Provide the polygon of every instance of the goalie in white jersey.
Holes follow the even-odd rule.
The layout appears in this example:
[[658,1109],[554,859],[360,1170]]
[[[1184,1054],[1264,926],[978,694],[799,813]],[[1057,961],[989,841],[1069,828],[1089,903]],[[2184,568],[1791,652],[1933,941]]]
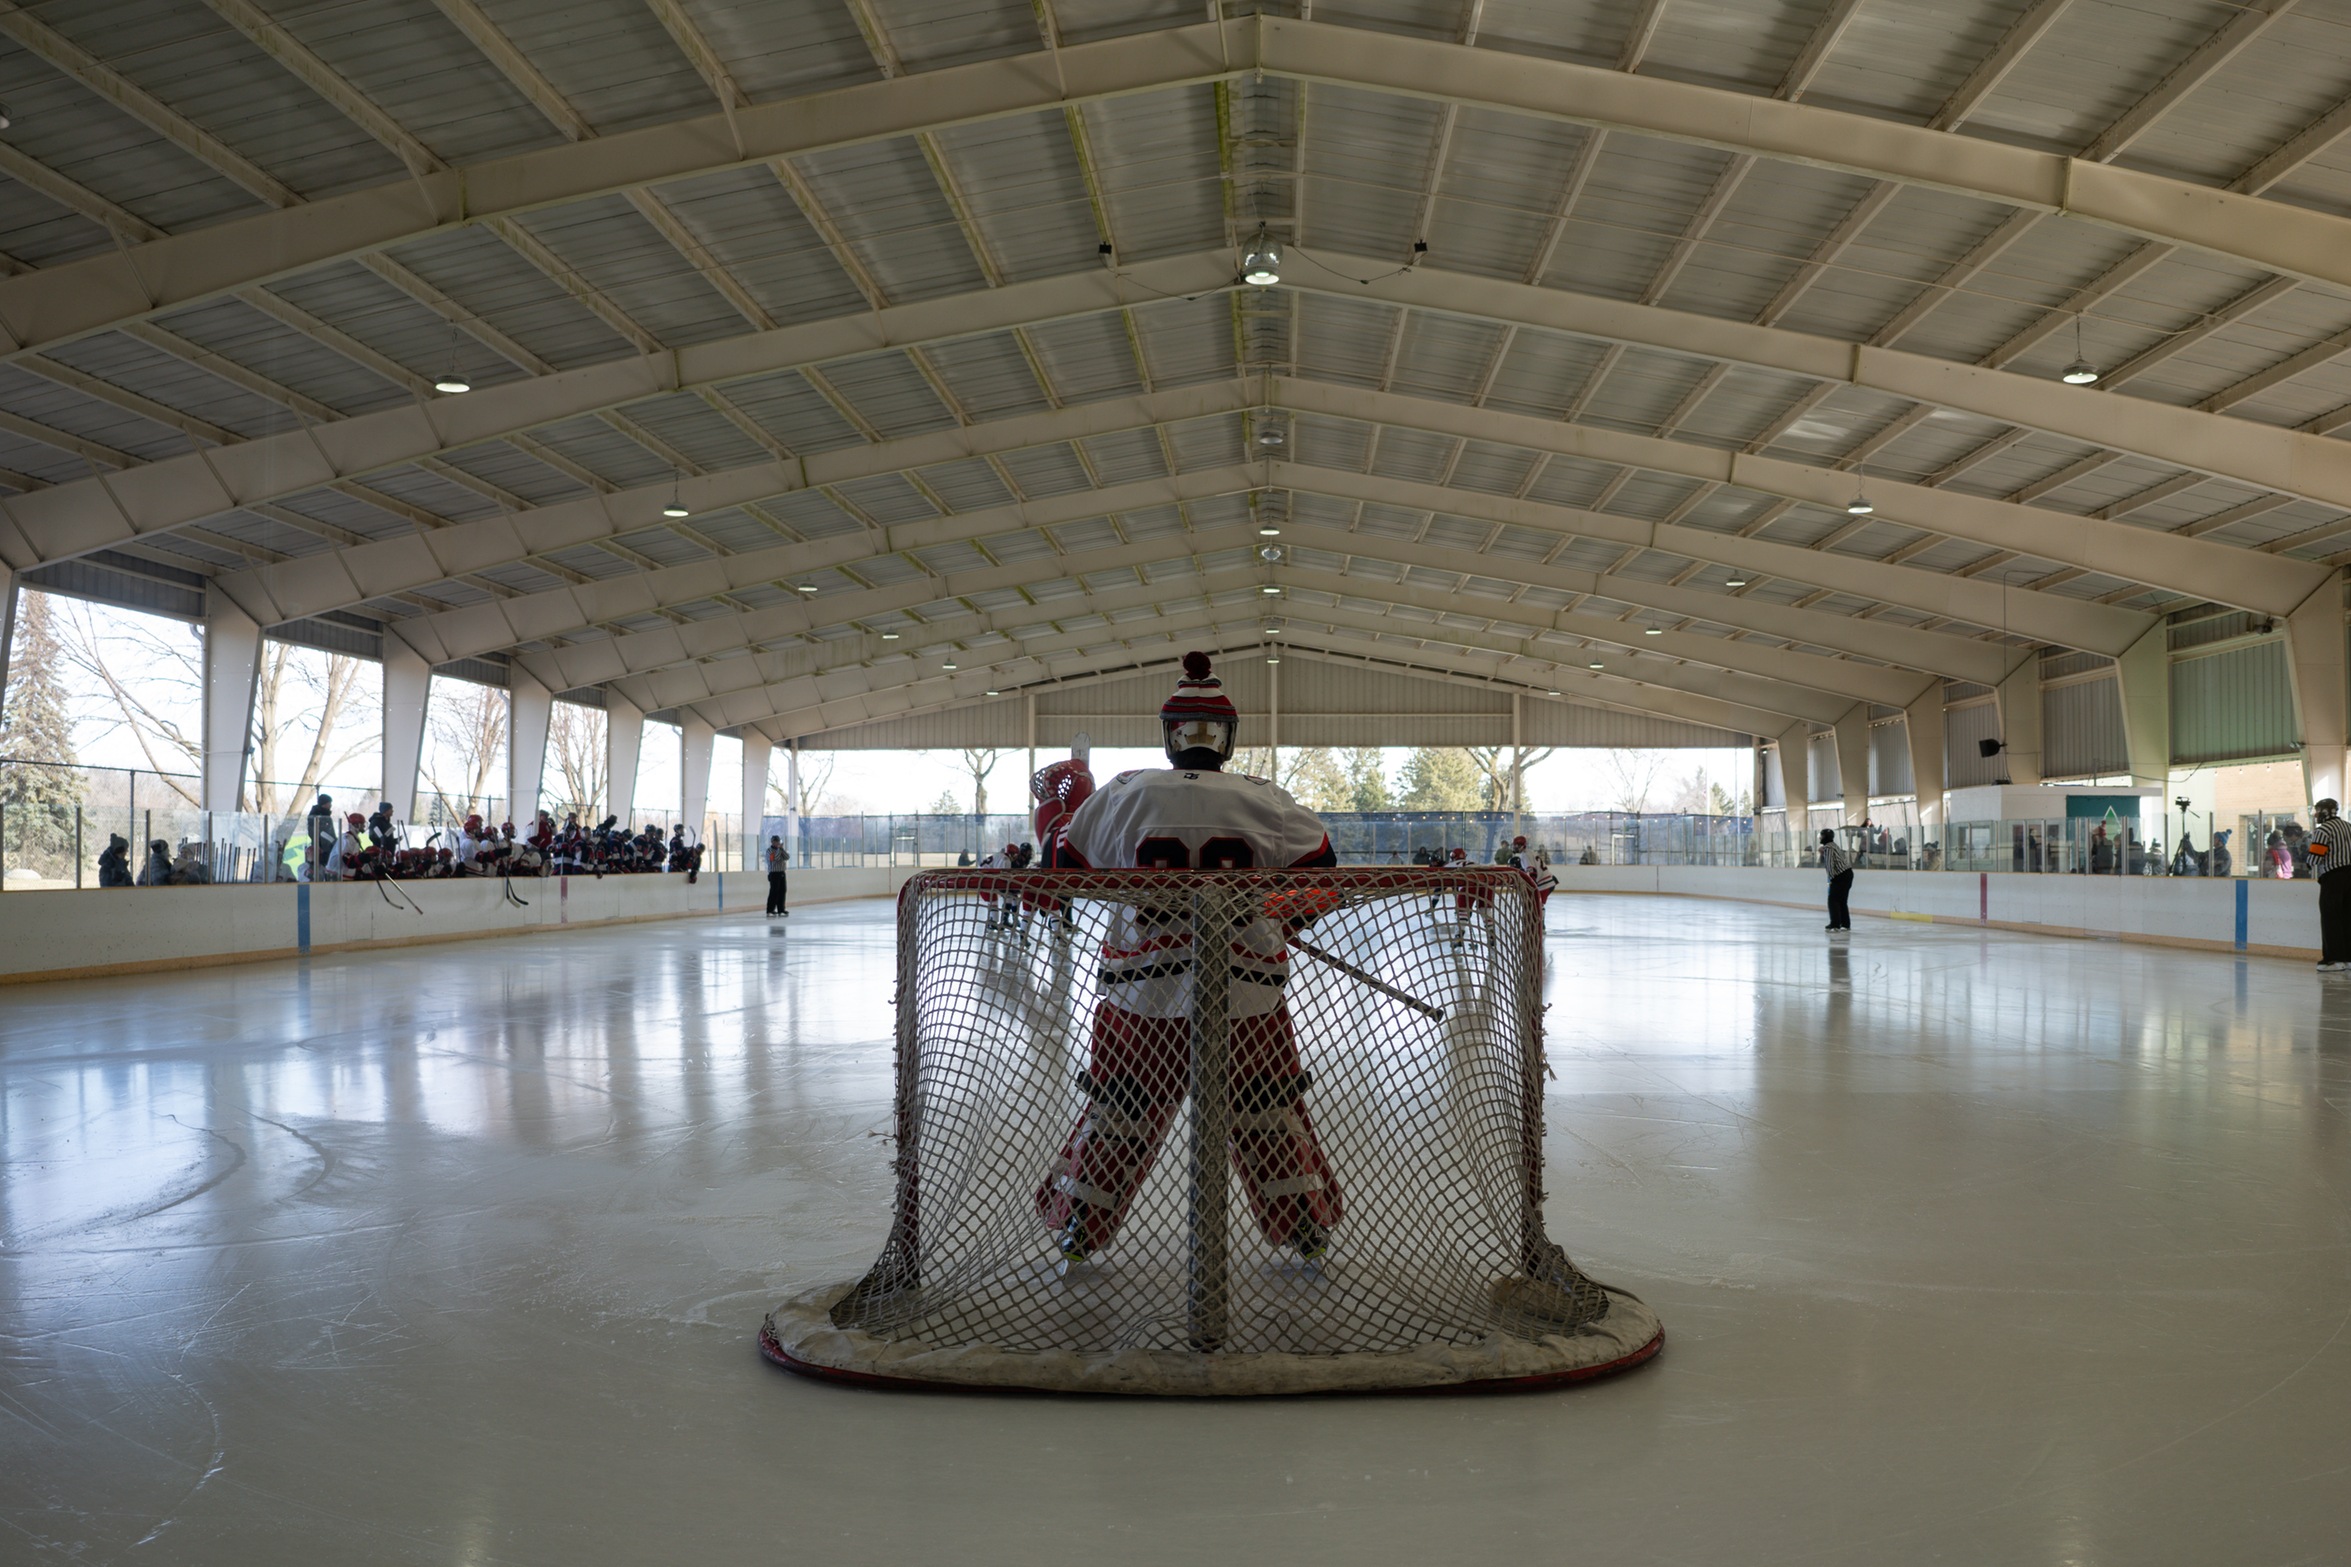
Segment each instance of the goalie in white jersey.
[[[1222,770],[1234,747],[1238,717],[1202,652],[1183,660],[1184,678],[1160,712],[1170,769],[1129,771],[1096,792],[1082,761],[1055,764],[1032,782],[1049,863],[1067,867],[1224,870],[1318,868],[1337,864],[1323,823],[1275,784]],[[1082,1260],[1112,1239],[1158,1154],[1188,1087],[1193,950],[1185,920],[1131,905],[1120,910],[1104,945],[1100,975],[1105,997],[1094,1017],[1089,1065],[1078,1081],[1089,1098],[1080,1119],[1036,1193],[1037,1209],[1068,1259]],[[1225,959],[1229,964],[1231,1153],[1266,1239],[1318,1259],[1342,1213],[1341,1193],[1306,1111],[1304,1073],[1282,997],[1288,979],[1290,923],[1258,913],[1234,927]]]

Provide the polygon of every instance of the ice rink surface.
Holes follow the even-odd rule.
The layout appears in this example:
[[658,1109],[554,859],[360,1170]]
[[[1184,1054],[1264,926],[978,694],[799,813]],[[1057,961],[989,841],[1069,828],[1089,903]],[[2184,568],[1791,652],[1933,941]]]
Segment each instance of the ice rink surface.
[[1806,912],[1673,899],[1559,897],[1551,906],[1550,1230],[1583,1265],[1655,1304],[1670,1334],[1660,1360],[1616,1381],[1559,1393],[1216,1404],[882,1393],[808,1383],[764,1366],[752,1338],[779,1295],[864,1269],[885,1226],[892,925],[881,902],[808,908],[788,921],[697,921],[0,992],[0,1563],[326,1564],[1443,1562],[2197,1564],[2338,1563],[2351,1554],[2351,977],[2323,981],[2302,964],[1864,920],[1845,951]]

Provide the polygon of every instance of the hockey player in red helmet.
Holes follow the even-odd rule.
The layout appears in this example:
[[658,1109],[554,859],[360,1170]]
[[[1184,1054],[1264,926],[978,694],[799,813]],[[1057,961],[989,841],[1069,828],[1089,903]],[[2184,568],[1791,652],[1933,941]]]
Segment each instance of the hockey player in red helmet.
[[[1075,867],[1228,870],[1330,867],[1337,862],[1323,824],[1276,784],[1222,770],[1234,749],[1238,717],[1204,653],[1184,657],[1184,677],[1160,712],[1169,768],[1129,771],[1095,792],[1082,766],[1038,775],[1040,834],[1054,805],[1054,860]],[[1130,907],[1118,910],[1104,943],[1101,972],[1105,995],[1094,1016],[1089,1065],[1078,1081],[1087,1098],[1079,1120],[1036,1193],[1037,1209],[1066,1259],[1081,1261],[1113,1239],[1180,1109],[1188,1083],[1191,933]],[[1261,913],[1235,926],[1229,948],[1231,1154],[1265,1239],[1312,1261],[1323,1256],[1343,1212],[1341,1194],[1303,1100],[1308,1084],[1282,998],[1288,971],[1288,928]]]

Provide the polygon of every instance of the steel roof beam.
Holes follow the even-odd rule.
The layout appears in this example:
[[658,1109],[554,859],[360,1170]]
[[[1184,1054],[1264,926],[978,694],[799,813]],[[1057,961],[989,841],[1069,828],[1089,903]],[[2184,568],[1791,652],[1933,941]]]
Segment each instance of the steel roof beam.
[[[1291,523],[1283,537],[1295,547],[1471,575],[1503,577],[1571,593],[1606,597],[1945,677],[1996,684],[2027,654],[2018,649],[1830,613],[1532,562],[1491,561],[1446,548]],[[641,695],[655,707],[702,699],[713,680],[753,680],[758,669],[737,656],[772,641],[911,610],[968,594],[1025,587],[1048,574],[1033,563],[966,571],[641,632],[525,656],[545,662],[541,677],[564,688],[641,675],[657,679]],[[1054,579],[1147,568],[1256,544],[1254,524],[1231,525],[1064,555],[1050,564]],[[429,657],[438,658],[461,645],[420,639],[426,628],[403,629]],[[1169,591],[1192,592],[1191,579],[1169,578]],[[467,612],[435,618],[441,632]],[[1054,613],[1048,604],[1036,612],[1042,619]],[[1359,596],[1375,596],[1368,581]]]
[[[800,689],[771,696],[749,691],[687,709],[718,727],[751,727],[776,738],[809,737],[882,719],[916,716],[984,703],[991,688],[1007,699],[1095,684],[1176,663],[1185,652],[1201,647],[1221,658],[1273,649],[1331,657],[1394,674],[1495,687],[1528,697],[1648,716],[1664,716],[1740,734],[1779,733],[1805,721],[1708,696],[1619,677],[1471,650],[1401,649],[1347,626],[1304,620],[1272,642],[1250,618],[1213,607],[1059,640],[1052,649],[1012,660],[1002,686],[990,688],[983,674],[908,671],[912,678],[893,679],[860,670],[834,678],[858,689],[823,696]],[[1575,694],[1548,695],[1573,683]]]
[[[1362,286],[1326,287],[1316,278],[1299,278],[1297,288],[1347,297],[1372,296],[1393,304],[1658,348],[1706,359],[1729,359],[1965,412],[2351,509],[2351,443],[2030,377],[1755,325],[1433,269],[1415,269]],[[2274,560],[2252,565],[2248,552],[2172,539],[2141,529],[2123,529],[2134,563],[2130,577],[2168,587],[2145,573],[2153,565],[2170,571],[2180,590],[2211,597],[2209,573],[2219,568],[2243,597],[2223,601],[2280,614],[2276,598],[2301,583],[2295,604],[2312,589],[2312,566]],[[1923,518],[1929,506],[1950,517],[2036,519],[2038,514],[1952,492],[1914,487],[1915,525],[1955,532]],[[1793,483],[1801,473],[1816,476],[1797,498],[1844,488],[1847,481],[1826,471],[1778,459],[1714,451],[1715,468],[1744,464]],[[2115,570],[2122,557],[2082,563],[2095,570]],[[1706,476],[1745,483],[1728,472],[1709,471]],[[1357,264],[1356,258],[1333,257],[1333,268]],[[1503,417],[1482,409],[1471,416],[1482,421]]]
[[[1543,700],[1677,719],[1738,734],[1780,733],[1803,721],[1700,694],[1529,660],[1468,651],[1401,650],[1346,627],[1304,622],[1278,639],[1283,651],[1327,655],[1397,674],[1469,681]],[[739,697],[723,727],[751,726],[775,739],[810,736],[884,718],[911,717],[986,701],[984,676],[961,672],[923,676],[905,683],[877,683],[873,690],[762,715],[757,697]],[[1090,683],[1105,675],[1125,676],[1175,661],[1204,642],[1221,654],[1272,647],[1249,617],[1208,614],[1178,631],[1168,624],[1153,623],[1151,640],[1120,640],[1114,650],[1047,655],[1058,664],[1002,688],[1009,696]],[[722,724],[720,707],[706,704],[696,710],[713,724]]]
[[281,208],[298,205],[303,199],[297,192],[14,3],[0,0],[0,32],[91,92],[99,96],[264,203]]
[[1107,311],[1230,283],[1230,257],[1220,250],[1140,264],[1118,273],[1096,271],[949,296],[605,363],[405,406],[138,467],[137,478],[83,481],[0,502],[0,563],[21,568],[86,552],[260,502],[282,500],[310,489],[653,397],[855,355]]
[[[370,544],[334,555],[309,557],[273,574],[231,573],[215,580],[220,589],[266,625],[347,608],[384,593],[426,587],[460,570],[478,570],[656,525],[673,484],[665,482],[574,499]],[[1235,380],[996,420],[784,461],[761,463],[677,481],[676,492],[696,516],[872,476],[1116,431],[1233,413],[1255,405],[1261,396]],[[1060,501],[975,513],[954,514],[858,536],[888,552],[976,536],[967,529],[1016,530]],[[1247,487],[1250,480],[1237,468],[1212,480],[1190,474],[1193,483],[1217,483],[1216,494]],[[1140,497],[1149,485],[1168,480],[1118,487],[1118,493]],[[534,605],[540,596],[526,594],[517,604]],[[1090,490],[1068,500],[1109,494]]]
[[[1768,540],[1336,470],[1299,466],[1296,487],[1538,528],[1645,545],[1722,564],[1805,580],[1985,626],[2001,625],[2039,640],[2115,655],[2144,635],[2152,620],[2139,612],[2001,587]],[[1841,510],[1850,497],[1849,482],[1835,471],[1677,442],[1392,394],[1286,379],[1276,383],[1276,403],[1296,413],[1315,413],[1465,436],[1557,455],[1687,476]],[[2081,525],[2127,536],[2109,541],[2113,551],[2167,536],[2112,523],[1880,479],[1870,484],[1877,515],[1934,533],[2046,558],[2065,544],[2047,535]],[[2143,561],[2111,554],[2089,568],[2145,581]],[[2305,571],[2286,584],[2286,594],[2303,580],[2317,581]],[[2237,556],[2252,556],[2229,545],[2204,545]],[[2209,597],[2209,584],[2186,590]],[[1841,573],[1830,582],[1816,573]]]
[[[1051,526],[1141,507],[1206,500],[1266,482],[1263,470],[1207,470],[985,512],[950,516],[830,541],[811,541],[466,607],[403,623],[403,633],[435,663],[577,632],[621,618],[689,604],[752,585],[1026,527]],[[1514,578],[1576,593],[1598,593],[1666,611],[1964,679],[1997,678],[2007,664],[1987,643],[1715,593],[1449,550],[1305,528],[1293,522],[1286,538],[1331,550],[1446,570]],[[1995,585],[1854,558],[1427,486],[1405,488],[1341,471],[1281,466],[1271,478],[1298,491],[1375,499],[1554,532],[1566,517],[1570,533],[1709,556],[1736,552],[1760,563],[1754,569],[1950,615],[1960,598],[1978,612],[1991,608],[2001,592]],[[461,563],[477,571],[505,559],[446,531],[345,552],[356,560],[346,577],[324,557],[241,570],[216,580],[224,593],[265,623],[295,618],[453,576]],[[2060,607],[2069,614],[2061,646],[2086,641],[2085,622],[2104,643],[2144,634],[2149,616],[2012,589],[2009,599],[2028,602],[2011,620],[2042,625]],[[643,508],[631,506],[613,533],[643,525]],[[593,527],[597,502],[571,503]],[[504,520],[465,526],[494,538]]]
[[0,321],[18,346],[33,347],[459,224],[817,150],[1261,71],[1630,132],[1836,169],[2069,216],[2324,282],[2351,286],[2351,224],[2337,216],[2152,174],[1753,94],[1325,23],[1259,16],[1150,32],[921,73],[485,161],[162,239],[0,282]]
[[[1186,579],[1174,600],[1239,593],[1254,613],[1283,617],[1346,609],[1295,598],[1301,592],[1382,605],[1381,630],[1395,635],[1583,663],[1577,644],[1596,641],[1612,647],[1612,668],[1633,657],[1652,670],[1677,661],[1833,698],[1835,712],[1860,699],[1899,707],[1915,700],[1942,677],[1677,630],[1646,636],[1635,626],[1602,617],[1478,599],[1459,600],[1446,592],[1286,564],[1276,575],[1289,592],[1271,612],[1257,593],[1265,574],[1251,564]],[[708,663],[690,659],[623,678],[617,684],[633,701],[658,707],[711,699],[758,681],[765,688],[890,656],[1064,620],[1115,614],[1170,602],[1172,584],[1145,583],[1131,588],[1087,589],[1077,598],[999,611],[974,611],[904,627],[896,640],[910,645],[893,651],[876,631],[806,650],[778,650]],[[432,663],[468,655],[411,620],[390,629]],[[1380,539],[1361,539],[1351,553],[1360,560],[1426,564],[1432,553]],[[553,652],[526,652],[521,661],[544,679],[569,681],[578,671]],[[1492,623],[1493,630],[1475,631],[1439,620],[1396,617],[1386,612],[1398,608]],[[963,656],[965,662],[1003,663],[992,648],[980,647]],[[2025,655],[2012,654],[1985,667],[2006,670]],[[1768,707],[1799,699],[1774,695]]]
[[[950,543],[977,542],[1009,533],[1054,527],[1247,490],[1253,478],[1245,469],[1226,468],[1087,491],[854,534],[785,543],[722,557],[543,591],[401,621],[400,634],[435,663],[511,648],[526,642],[573,635],[592,627],[758,587],[795,583],[831,570],[847,570]],[[246,572],[225,589],[232,598],[260,573]],[[1057,567],[1039,562],[1031,568],[1058,575]]]

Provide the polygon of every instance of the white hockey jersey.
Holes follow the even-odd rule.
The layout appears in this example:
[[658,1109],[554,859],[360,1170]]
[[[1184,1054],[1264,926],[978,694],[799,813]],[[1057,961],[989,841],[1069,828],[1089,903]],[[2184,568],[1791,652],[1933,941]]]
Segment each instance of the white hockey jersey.
[[[1331,862],[1327,832],[1319,818],[1270,781],[1229,773],[1154,769],[1123,773],[1086,800],[1069,823],[1063,840],[1072,864],[1102,869],[1283,869]],[[1101,978],[1105,1001],[1151,1018],[1189,1016],[1191,1005],[1192,938],[1182,915],[1130,906],[1121,909],[1104,944]],[[1235,928],[1230,945],[1229,1017],[1261,1016],[1278,1008],[1288,977],[1287,937],[1276,922],[1258,916]]]

